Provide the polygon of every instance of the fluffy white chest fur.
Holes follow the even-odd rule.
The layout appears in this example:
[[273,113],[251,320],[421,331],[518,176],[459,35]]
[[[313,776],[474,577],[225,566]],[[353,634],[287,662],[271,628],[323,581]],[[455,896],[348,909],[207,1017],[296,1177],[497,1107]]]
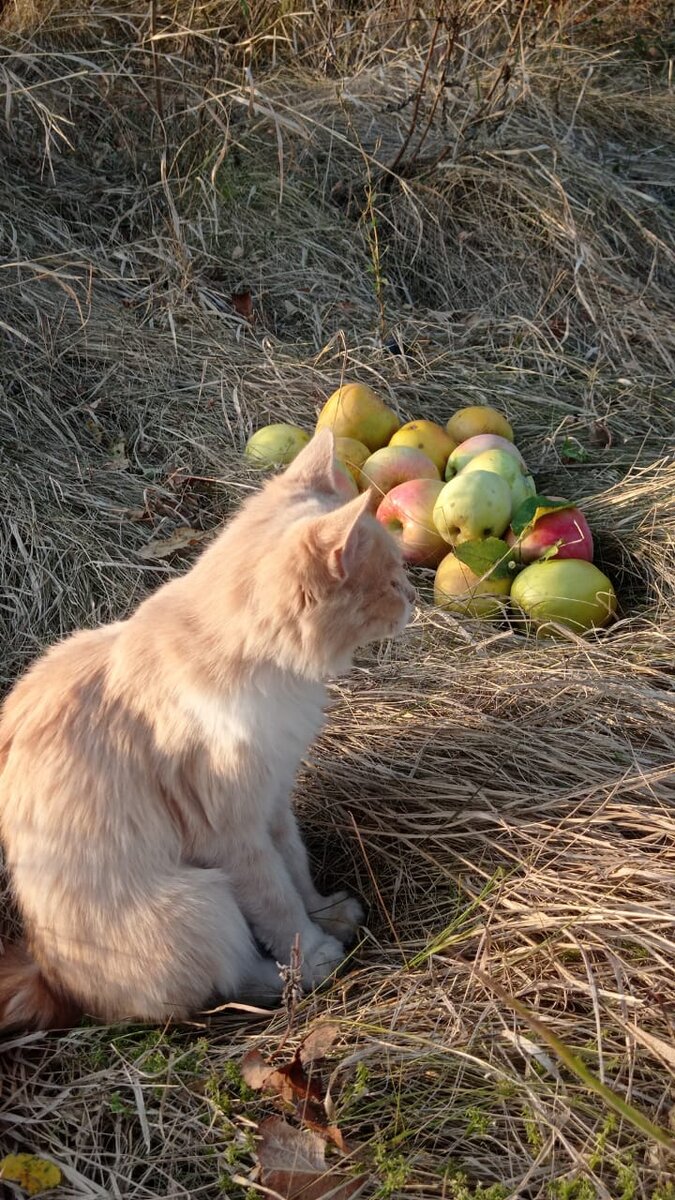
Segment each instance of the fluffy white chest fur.
[[182,705],[217,759],[233,761],[246,747],[254,748],[274,773],[284,778],[295,773],[300,759],[322,726],[326,691],[322,684],[312,683],[265,668],[255,678],[226,697],[213,693],[193,691],[182,697]]

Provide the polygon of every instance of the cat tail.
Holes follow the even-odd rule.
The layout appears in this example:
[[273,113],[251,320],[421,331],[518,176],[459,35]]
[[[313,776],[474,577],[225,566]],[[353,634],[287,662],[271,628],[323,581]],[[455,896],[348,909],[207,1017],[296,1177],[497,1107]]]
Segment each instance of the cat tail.
[[4,950],[0,955],[0,1031],[15,1030],[22,1031],[70,1027],[82,1013],[73,999],[46,979],[25,942],[12,945],[5,945]]

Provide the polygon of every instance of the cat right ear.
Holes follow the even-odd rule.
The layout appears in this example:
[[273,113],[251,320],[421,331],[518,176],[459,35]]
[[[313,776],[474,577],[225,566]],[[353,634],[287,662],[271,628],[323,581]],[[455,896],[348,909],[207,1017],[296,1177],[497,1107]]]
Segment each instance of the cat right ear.
[[353,572],[357,564],[359,529],[363,519],[370,509],[371,503],[371,489],[362,494],[330,513],[316,519],[314,525],[316,539],[329,571],[333,578],[342,582]]
[[284,473],[284,479],[307,490],[325,493],[338,492],[335,462],[335,440],[331,429],[323,429],[316,434],[294,459]]

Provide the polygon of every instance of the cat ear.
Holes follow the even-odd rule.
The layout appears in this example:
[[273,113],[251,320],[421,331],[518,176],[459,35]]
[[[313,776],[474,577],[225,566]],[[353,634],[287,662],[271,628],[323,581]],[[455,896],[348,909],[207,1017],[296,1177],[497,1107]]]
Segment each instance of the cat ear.
[[317,519],[314,524],[318,542],[322,549],[329,572],[337,580],[344,581],[356,567],[359,527],[367,513],[372,510],[372,488],[364,493],[333,511]]
[[284,478],[294,484],[302,485],[308,490],[323,492],[337,492],[335,465],[335,442],[333,433],[329,428],[317,432],[295,458],[284,473]]

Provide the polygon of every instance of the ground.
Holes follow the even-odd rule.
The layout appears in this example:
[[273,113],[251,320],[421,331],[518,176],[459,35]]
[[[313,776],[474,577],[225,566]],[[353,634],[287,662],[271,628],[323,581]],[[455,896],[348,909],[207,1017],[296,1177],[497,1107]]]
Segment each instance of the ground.
[[[672,1200],[674,935],[675,885],[673,710],[675,611],[675,355],[672,54],[665,4],[458,3],[441,6],[276,3],[43,5],[7,0],[0,16],[0,469],[2,573],[0,685],[5,689],[45,645],[74,628],[127,614],[143,594],[189,564],[199,544],[259,481],[241,462],[247,434],[268,420],[291,419],[311,429],[321,402],[342,378],[366,380],[403,415],[445,420],[462,403],[493,402],[507,414],[542,489],[581,501],[622,604],[617,624],[600,636],[541,642],[515,626],[463,623],[432,609],[428,577],[417,575],[422,602],[405,637],[361,655],[351,676],[334,683],[332,717],[296,792],[318,876],[329,886],[343,879],[369,903],[368,929],[340,981],[270,1020],[228,1012],[177,1030],[81,1027],[63,1036],[15,1036],[1,1045],[0,1147],[44,1155],[62,1168],[61,1197],[242,1197],[255,1185],[258,1127],[280,1102],[250,1089],[239,1074],[242,1054],[256,1048],[283,1061],[321,1018],[338,1027],[320,1078],[331,1081],[329,1107],[375,1197]],[[168,557],[147,557],[147,544],[176,534],[192,544]],[[16,928],[7,895],[2,929]]]

